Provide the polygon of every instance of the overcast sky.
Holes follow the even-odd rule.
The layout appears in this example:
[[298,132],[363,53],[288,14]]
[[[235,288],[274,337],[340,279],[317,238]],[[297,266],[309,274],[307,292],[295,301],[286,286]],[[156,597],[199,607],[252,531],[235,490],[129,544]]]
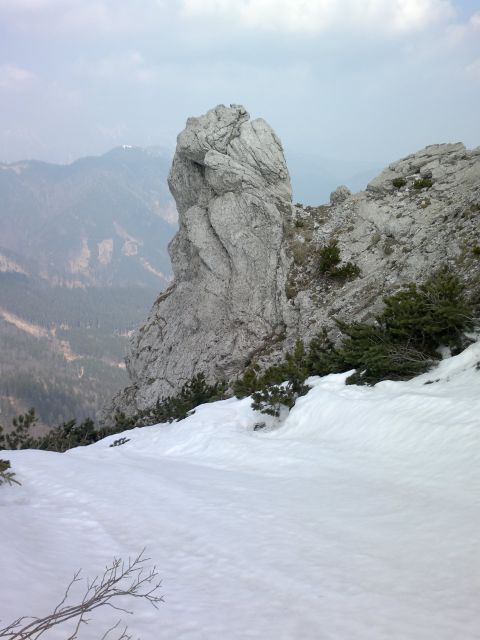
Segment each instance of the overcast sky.
[[469,147],[480,145],[480,0],[0,0],[0,161],[34,158],[64,163],[84,155],[101,153],[119,144],[158,145],[173,149],[176,135],[189,115],[199,115],[219,103],[243,103],[253,117],[263,116],[277,131],[288,155],[307,154],[335,162],[346,156],[353,162],[383,164],[431,143],[463,140]]

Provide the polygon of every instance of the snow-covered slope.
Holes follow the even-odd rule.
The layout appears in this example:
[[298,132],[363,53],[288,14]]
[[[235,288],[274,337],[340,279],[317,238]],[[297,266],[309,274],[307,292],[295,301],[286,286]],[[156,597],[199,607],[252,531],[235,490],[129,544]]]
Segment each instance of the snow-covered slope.
[[[408,382],[384,382],[373,388],[344,386],[345,374],[311,379],[312,388],[278,429],[252,431],[259,416],[250,409],[249,400],[229,400],[199,407],[194,415],[179,423],[138,429],[123,434],[131,440],[121,447],[108,447],[116,437],[62,454],[35,451],[7,452],[22,487],[0,487],[0,617],[5,624],[20,614],[45,614],[56,604],[75,569],[82,567],[85,575],[96,575],[114,555],[128,557],[145,547],[162,576],[165,601],[157,612],[138,601],[128,622],[134,638],[216,640],[256,639],[295,640],[471,640],[480,638],[480,342],[458,356],[443,361],[435,370]],[[99,639],[116,612],[99,610],[94,622],[83,629],[80,638]],[[66,638],[60,628],[48,638]]]

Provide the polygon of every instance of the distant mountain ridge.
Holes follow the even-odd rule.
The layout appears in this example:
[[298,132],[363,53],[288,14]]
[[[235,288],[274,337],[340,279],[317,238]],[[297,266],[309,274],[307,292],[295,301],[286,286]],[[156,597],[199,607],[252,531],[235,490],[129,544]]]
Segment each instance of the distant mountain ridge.
[[169,284],[171,269],[167,246],[177,227],[176,208],[167,186],[170,156],[160,149],[121,146],[101,156],[82,158],[68,165],[58,165],[32,160],[0,165],[0,424],[8,427],[11,417],[34,406],[45,426],[74,418],[94,417],[102,404],[127,382],[123,361],[128,335],[140,322],[161,290]]
[[150,286],[158,290],[164,288],[170,280],[170,263],[166,247],[176,228],[176,209],[166,183],[170,160],[166,153],[158,149],[122,146],[98,157],[86,157],[65,166],[36,161],[26,161],[9,164],[0,163],[0,270],[32,272],[51,283],[69,286],[116,286],[133,285]]

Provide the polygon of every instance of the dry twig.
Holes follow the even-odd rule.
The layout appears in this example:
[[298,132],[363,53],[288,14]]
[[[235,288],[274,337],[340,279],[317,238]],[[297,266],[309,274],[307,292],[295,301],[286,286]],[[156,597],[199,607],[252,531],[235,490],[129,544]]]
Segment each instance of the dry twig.
[[[157,593],[161,583],[158,579],[158,573],[155,566],[148,570],[144,564],[150,559],[144,557],[144,549],[138,556],[125,562],[115,557],[110,566],[107,566],[102,576],[95,577],[92,581],[87,580],[87,587],[81,601],[76,604],[68,604],[70,591],[77,582],[81,581],[80,570],[76,572],[65,590],[62,600],[58,603],[53,612],[42,618],[26,616],[19,618],[0,630],[0,637],[9,640],[36,640],[51,628],[74,619],[75,625],[73,630],[66,640],[75,640],[82,625],[87,624],[91,620],[85,616],[100,607],[106,606],[124,613],[134,613],[117,604],[117,598],[125,596],[147,600],[155,609],[164,598]],[[101,636],[101,640],[107,640],[115,630],[119,629],[121,620],[116,623]],[[131,636],[127,632],[127,626],[115,640],[131,640]]]

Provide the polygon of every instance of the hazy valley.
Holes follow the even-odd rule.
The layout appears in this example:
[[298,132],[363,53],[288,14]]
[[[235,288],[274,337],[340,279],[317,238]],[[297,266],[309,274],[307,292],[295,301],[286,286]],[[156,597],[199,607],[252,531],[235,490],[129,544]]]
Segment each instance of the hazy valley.
[[166,246],[176,229],[176,212],[166,181],[170,160],[161,150],[119,147],[102,156],[84,158],[69,165],[55,165],[34,161],[0,165],[0,350],[0,423],[7,426],[12,416],[34,406],[44,424],[50,425],[73,418],[95,417],[104,401],[127,382],[123,360],[129,334],[145,316],[158,293],[170,281],[170,262]]

